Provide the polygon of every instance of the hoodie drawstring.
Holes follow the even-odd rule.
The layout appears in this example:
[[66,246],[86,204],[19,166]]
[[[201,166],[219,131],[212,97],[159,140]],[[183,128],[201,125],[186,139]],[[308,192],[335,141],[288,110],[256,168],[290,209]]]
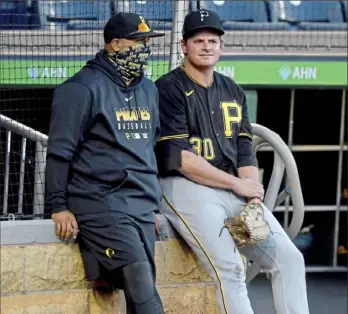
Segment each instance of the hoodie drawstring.
[[139,109],[137,101],[136,92],[134,89],[134,95],[135,105],[138,112],[139,112]]
[[[128,102],[127,100],[128,106],[128,107],[131,113],[132,108],[130,104],[130,96],[131,94],[128,88],[127,89],[127,96]],[[137,101],[136,92],[134,89],[133,96],[134,96],[135,106],[138,113],[139,110],[138,104]]]
[[130,113],[131,112],[130,97],[130,93],[128,87],[126,91],[127,93],[127,102]]

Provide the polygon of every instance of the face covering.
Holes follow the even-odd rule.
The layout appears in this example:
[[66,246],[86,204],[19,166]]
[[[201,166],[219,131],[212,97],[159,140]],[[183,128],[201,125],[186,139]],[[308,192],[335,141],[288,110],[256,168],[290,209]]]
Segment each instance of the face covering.
[[108,54],[108,57],[122,77],[126,82],[130,80],[138,77],[142,75],[147,68],[148,64],[148,59],[151,53],[150,47],[145,43],[139,43],[132,46],[123,49],[119,51]]

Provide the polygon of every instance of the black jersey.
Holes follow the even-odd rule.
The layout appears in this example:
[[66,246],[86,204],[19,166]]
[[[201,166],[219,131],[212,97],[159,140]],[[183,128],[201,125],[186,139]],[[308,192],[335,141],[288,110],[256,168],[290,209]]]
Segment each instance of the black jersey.
[[245,95],[242,89],[231,79],[214,71],[213,79],[210,85],[204,86],[193,79],[183,67],[178,67],[157,80],[156,84],[159,94],[159,105],[161,129],[161,134],[156,149],[160,175],[164,176],[174,173],[181,165],[181,150],[189,150],[201,156],[217,168],[237,176],[237,168],[245,166],[257,166],[257,162],[255,152],[252,146],[252,128],[249,122]]

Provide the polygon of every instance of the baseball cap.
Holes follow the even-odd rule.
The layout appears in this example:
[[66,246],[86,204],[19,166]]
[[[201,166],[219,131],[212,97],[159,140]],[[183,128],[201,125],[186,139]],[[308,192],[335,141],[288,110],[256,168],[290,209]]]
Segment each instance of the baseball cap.
[[183,28],[183,38],[186,39],[191,36],[197,31],[203,29],[210,29],[214,30],[217,34],[222,35],[225,33],[222,27],[222,24],[219,16],[214,12],[210,10],[204,9],[199,9],[201,10],[196,10],[189,13],[185,18]]
[[121,12],[114,15],[109,19],[104,28],[104,40],[106,44],[112,41],[112,39],[118,38],[119,39],[124,38],[129,39],[133,39],[145,37],[157,37],[164,36],[164,33],[159,33],[152,31],[150,27],[143,17],[137,14],[133,13],[127,13]]

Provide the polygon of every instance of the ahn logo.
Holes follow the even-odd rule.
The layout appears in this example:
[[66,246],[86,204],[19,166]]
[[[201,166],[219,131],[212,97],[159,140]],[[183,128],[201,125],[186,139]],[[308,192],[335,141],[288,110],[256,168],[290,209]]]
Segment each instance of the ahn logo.
[[289,80],[287,79],[298,80],[317,80],[318,72],[317,67],[299,66],[295,66],[291,67],[287,65],[283,65],[279,70],[279,74],[284,81]]
[[29,78],[33,80],[40,78],[67,78],[68,76],[68,71],[66,67],[44,67],[32,66],[27,69],[27,73],[28,77]]

